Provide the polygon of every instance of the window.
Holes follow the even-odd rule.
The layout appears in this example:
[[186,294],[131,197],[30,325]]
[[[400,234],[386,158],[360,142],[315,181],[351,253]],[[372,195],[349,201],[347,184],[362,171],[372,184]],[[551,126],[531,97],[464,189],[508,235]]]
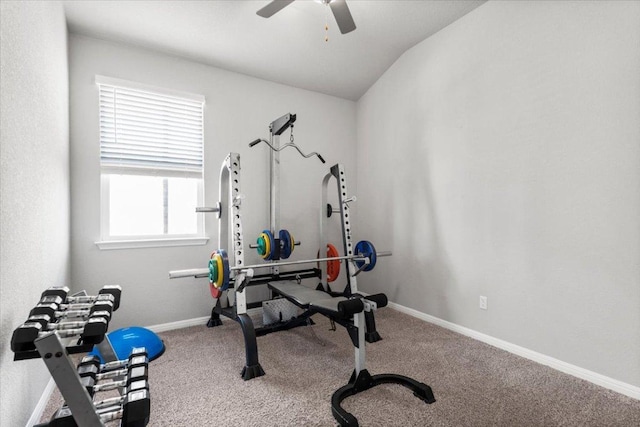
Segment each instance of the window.
[[101,242],[96,243],[103,249],[143,246],[205,244],[203,217],[195,213],[195,207],[203,205],[203,119],[204,97],[156,88],[101,76],[96,76],[99,95],[101,191]]

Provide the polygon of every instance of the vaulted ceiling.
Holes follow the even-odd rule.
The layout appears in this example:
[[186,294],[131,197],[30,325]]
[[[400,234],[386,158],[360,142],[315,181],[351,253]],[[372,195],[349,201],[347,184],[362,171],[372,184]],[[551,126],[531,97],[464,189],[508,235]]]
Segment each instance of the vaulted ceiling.
[[[70,32],[131,44],[175,55],[228,70],[276,82],[357,101],[375,81],[408,49],[481,5],[485,1],[471,0],[438,1],[428,0],[346,0],[357,27],[355,31],[342,35],[329,8],[319,2],[308,0],[297,0],[269,18],[262,18],[255,13],[270,1],[217,1],[65,1],[64,5]],[[327,34],[325,30],[326,22],[330,26]]]

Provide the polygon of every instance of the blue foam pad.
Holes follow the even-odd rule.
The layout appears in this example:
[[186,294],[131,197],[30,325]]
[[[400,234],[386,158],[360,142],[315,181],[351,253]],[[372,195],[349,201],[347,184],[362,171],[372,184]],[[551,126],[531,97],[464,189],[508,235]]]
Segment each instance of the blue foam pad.
[[[110,332],[106,335],[110,341],[117,358],[120,360],[128,358],[133,348],[140,347],[145,347],[150,361],[154,360],[161,356],[165,351],[165,347],[163,342],[156,333],[146,328],[134,326],[120,329]],[[98,356],[103,364],[104,362],[103,358],[97,346],[94,346],[93,350],[87,354]]]

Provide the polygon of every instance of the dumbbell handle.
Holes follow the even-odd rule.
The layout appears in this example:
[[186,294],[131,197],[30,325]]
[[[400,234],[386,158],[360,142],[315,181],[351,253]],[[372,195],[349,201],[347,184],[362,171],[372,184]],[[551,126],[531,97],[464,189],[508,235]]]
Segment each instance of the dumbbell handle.
[[94,402],[94,406],[98,411],[111,412],[111,407],[116,406],[121,406],[124,401],[125,397],[123,396],[116,397],[105,399],[100,401]]
[[89,310],[94,306],[94,302],[82,302],[80,303],[65,303],[58,305],[62,312],[63,311],[72,311]]
[[57,305],[62,309],[78,309],[89,308],[97,303],[103,303],[110,302],[114,305],[116,304],[116,300],[113,294],[101,294],[93,296],[85,295],[71,296],[67,296],[66,299],[58,295],[43,295],[39,303],[46,304],[52,303]]
[[[101,380],[125,377],[129,374],[129,371],[137,366],[148,366],[148,359],[146,355],[142,356],[133,356],[132,358],[125,360],[111,362],[107,364],[100,365],[99,373],[94,374],[96,382]],[[143,362],[137,359],[143,359]]]
[[[122,419],[121,425],[124,427],[131,425],[145,425],[148,421],[150,405],[149,395],[147,391],[143,396],[134,397],[134,402],[143,400],[146,401],[146,407],[144,408],[139,407],[136,409],[145,411],[141,414],[135,410],[129,412],[128,419],[126,419],[127,415],[127,405],[131,403],[127,401],[130,396],[122,396],[122,398],[116,398],[121,402],[115,402],[116,404],[95,409],[102,421],[106,423],[107,422]],[[144,424],[141,424],[145,418]]]
[[[118,309],[122,290],[120,286],[116,285],[108,285],[99,290],[99,294],[94,296],[87,295],[85,291],[73,295],[69,295],[69,288],[65,287],[50,287],[43,292],[41,296],[41,302],[46,303],[54,302],[59,305],[65,304],[75,304],[94,303],[100,301],[111,301],[113,304],[113,311]],[[50,298],[58,298],[60,301],[49,301]]]
[[[43,336],[53,331],[57,332],[59,337],[65,338],[82,334],[86,325],[88,324],[89,320],[82,321],[75,321],[55,323],[48,323],[43,330],[38,333],[38,337]],[[32,321],[27,323],[33,323]]]
[[[80,328],[68,329],[58,330],[56,331],[57,333],[60,338],[67,338],[76,336],[80,335],[84,332],[84,328],[82,327],[78,327]],[[41,337],[51,332],[51,330],[46,330],[48,331],[43,331],[38,333],[38,337]]]
[[[122,388],[127,387],[128,378],[125,378],[121,380],[108,382],[103,384],[95,384],[93,387],[93,391],[97,393],[98,392],[113,390],[118,388]],[[107,373],[101,374],[96,375],[96,382],[102,379],[109,378],[107,375],[111,373]],[[102,378],[99,378],[99,375],[106,375]],[[125,375],[127,374],[127,370],[123,370]]]
[[[95,295],[91,296],[87,295],[83,295],[79,296],[68,296],[66,299],[66,303],[67,305],[72,304],[72,305],[81,304],[91,304],[95,302],[99,299],[104,298],[99,295]],[[111,295],[109,294],[100,294],[103,295]]]
[[109,313],[114,310],[113,305],[105,304],[89,304],[67,305],[51,303],[38,303],[31,312],[31,315],[48,315],[53,318],[68,318],[81,317],[85,318],[96,312],[105,312]]
[[[71,310],[67,311],[56,311],[55,314],[55,318],[84,318],[89,317],[92,313],[88,310]],[[92,314],[98,313],[101,313],[101,311],[97,311]]]
[[108,362],[100,365],[100,370],[103,371],[110,371],[114,370],[125,369],[129,366],[129,361],[130,360],[126,359],[124,360],[120,360]]
[[[94,385],[93,386],[93,391],[98,392],[112,390],[118,388],[122,388],[127,387],[134,382],[142,380],[146,381],[148,377],[148,364],[138,365],[130,366],[124,369],[117,371],[96,374],[93,378]],[[116,378],[121,378],[116,381],[106,382],[108,383],[99,384],[98,382],[105,379],[113,379]],[[138,372],[141,368],[143,372]]]
[[124,368],[126,369],[122,369],[105,372],[97,374],[95,378],[97,382],[98,381],[106,379],[110,379],[122,377],[126,376],[128,372],[128,369]]
[[100,365],[100,370],[106,370],[119,369],[127,366],[128,362],[128,360],[118,360],[116,361],[108,362]]
[[86,325],[87,321],[68,321],[66,322],[54,323],[50,323],[46,325],[46,331],[61,331],[75,329],[82,329]]
[[99,305],[95,304],[85,309],[77,310],[59,310],[60,306],[55,303],[39,303],[30,311],[30,316],[38,316],[47,315],[51,319],[86,318],[91,316],[95,313],[99,313],[103,316],[109,317],[114,307],[110,304],[101,304]]
[[[311,260],[286,261],[273,263],[230,267],[230,270],[243,270],[250,269],[267,268],[288,265],[306,264],[313,263],[337,260],[344,260],[348,259],[357,260],[364,260],[368,258],[361,255],[348,255],[346,256],[330,257],[313,259]],[[169,272],[169,279],[209,275],[209,268],[199,268],[197,269],[177,270]],[[381,251],[377,253],[377,257],[392,256],[392,251]]]
[[77,319],[84,319],[82,320],[70,321],[58,323],[54,323],[51,325],[47,325],[48,330],[57,330],[61,328],[63,329],[65,328],[57,325],[63,325],[73,323],[78,323],[80,322],[84,324],[92,317],[102,317],[109,321],[112,315],[107,311],[96,311],[92,313],[88,311],[71,311],[69,312],[55,312],[55,319],[70,319],[68,318]]
[[113,390],[119,388],[123,388],[127,386],[127,381],[125,378],[124,380],[114,381],[109,382],[102,384],[97,384],[93,386],[93,391],[97,393],[98,392]]
[[101,409],[98,410],[100,418],[105,423],[123,418],[124,411],[120,405],[114,406]]

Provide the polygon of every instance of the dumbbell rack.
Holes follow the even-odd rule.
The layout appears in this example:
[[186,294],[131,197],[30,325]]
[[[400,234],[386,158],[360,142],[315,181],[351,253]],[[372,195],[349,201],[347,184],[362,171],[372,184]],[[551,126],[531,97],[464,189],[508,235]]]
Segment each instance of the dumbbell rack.
[[[13,340],[19,329],[26,325],[22,325],[14,331],[12,339],[12,348],[14,352],[14,361],[41,358],[45,364],[64,399],[65,405],[57,411],[49,423],[41,424],[37,427],[73,426],[74,425],[103,427],[105,422],[121,418],[126,410],[121,405],[117,411],[109,413],[99,411],[94,404],[93,399],[83,382],[69,355],[89,352],[96,346],[105,362],[117,362],[118,359],[106,333],[92,342],[83,342],[79,341],[75,344],[68,342],[71,336],[65,336],[65,344],[56,329],[45,333],[40,333],[33,342],[34,350],[31,346],[26,350],[14,349]],[[148,424],[148,411],[146,418],[141,421],[137,419],[126,424],[122,423],[122,427],[141,427]],[[121,401],[133,402],[142,398],[149,400],[148,389],[145,396],[131,394],[123,397]],[[107,318],[107,329],[109,320]]]
[[[56,333],[53,332],[35,341],[36,347],[61,393],[71,414],[78,425],[83,426],[103,426],[104,424],[100,416],[94,407],[92,399],[85,387],[82,385],[81,380],[76,370],[61,341]],[[107,338],[102,342],[108,342]]]

